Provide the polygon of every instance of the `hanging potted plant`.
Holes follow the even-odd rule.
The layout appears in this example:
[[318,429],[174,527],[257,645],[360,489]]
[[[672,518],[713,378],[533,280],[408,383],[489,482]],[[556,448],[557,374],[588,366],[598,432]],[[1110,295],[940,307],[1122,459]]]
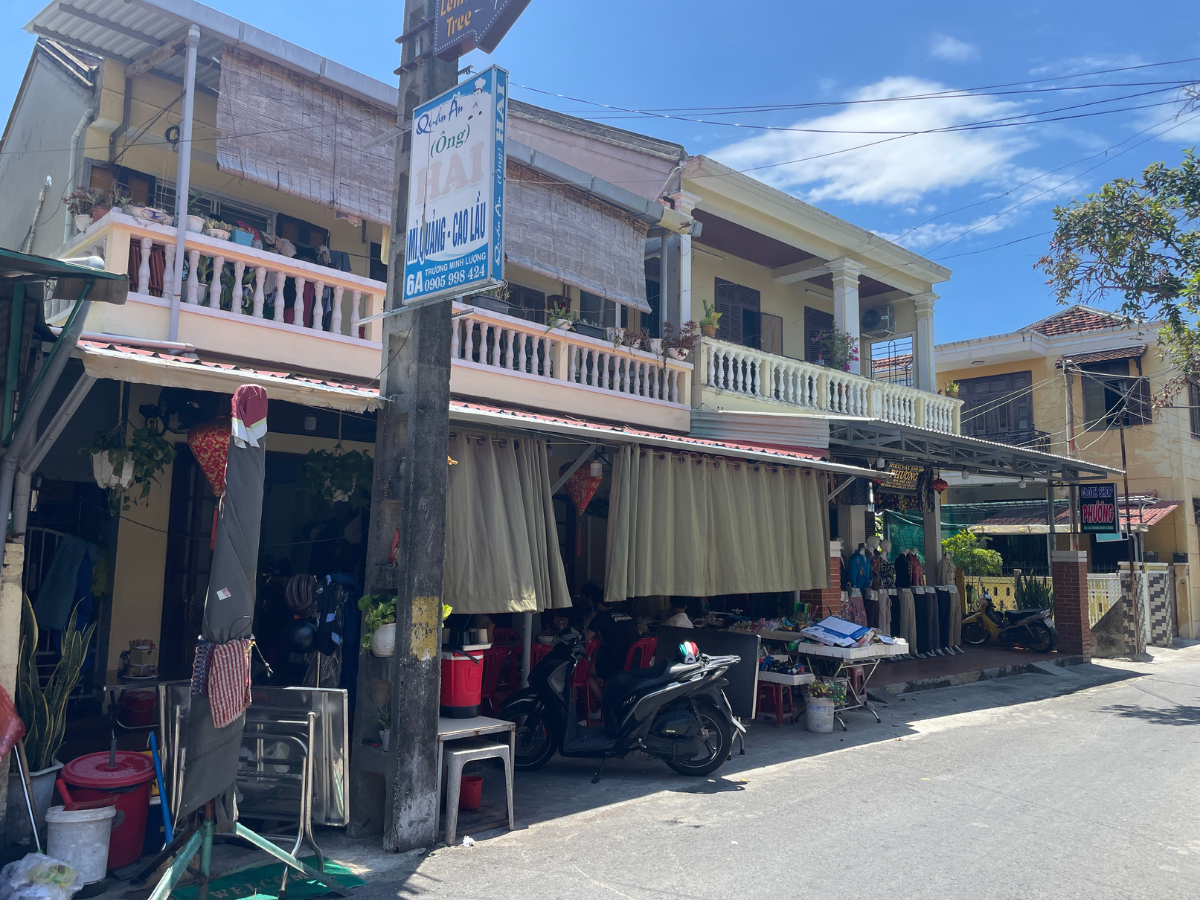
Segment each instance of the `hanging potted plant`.
[[93,474],[99,487],[110,491],[110,503],[114,512],[126,511],[147,498],[160,473],[175,460],[175,448],[159,431],[149,424],[132,431],[126,444],[124,436],[128,430],[128,423],[122,422],[109,432],[97,432],[92,441],[81,448],[81,452],[90,453],[92,460]]
[[[56,758],[64,740],[68,698],[79,682],[90,642],[96,627],[94,622],[81,631],[77,629],[76,611],[72,613],[66,628],[62,633],[60,660],[44,684],[39,676],[36,659],[39,640],[39,630],[31,602],[26,595],[23,600],[17,674],[16,709],[26,728],[25,747],[29,765],[39,830],[45,826],[45,814],[51,803],[55,780],[62,765]],[[8,841],[21,840],[28,835],[29,817],[9,815],[8,824]],[[8,798],[23,797],[23,791],[14,765],[9,772]]]
[[90,189],[80,188],[65,197],[62,202],[67,205],[68,211],[73,218],[73,222],[77,231],[82,234],[89,228],[93,221],[92,213],[102,198],[101,193]]
[[332,451],[310,451],[299,469],[297,482],[300,489],[323,500],[326,504],[348,503],[353,511],[369,505],[374,462],[369,454],[357,450],[345,452],[340,444]]
[[704,315],[699,323],[701,333],[706,337],[715,337],[717,332],[719,321],[723,314],[716,311],[714,306],[707,301],[703,301]]

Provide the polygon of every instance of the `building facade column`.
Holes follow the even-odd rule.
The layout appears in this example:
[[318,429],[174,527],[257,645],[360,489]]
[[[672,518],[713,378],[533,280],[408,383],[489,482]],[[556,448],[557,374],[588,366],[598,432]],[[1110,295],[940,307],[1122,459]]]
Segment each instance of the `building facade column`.
[[1052,554],[1052,570],[1055,626],[1058,633],[1058,651],[1063,654],[1080,655],[1090,659],[1092,650],[1092,641],[1089,617],[1087,574],[1087,551],[1071,550],[1062,551],[1056,550]]
[[870,372],[870,368],[861,358],[859,291],[859,277],[866,268],[861,264],[848,258],[831,260],[828,264],[832,277],[834,296],[834,315],[835,325],[838,330],[850,334],[856,351],[859,351],[860,360],[857,365],[852,364],[851,371],[855,373]]
[[829,587],[798,591],[800,602],[809,604],[812,617],[816,620],[832,615],[841,615],[841,556],[842,542],[838,540],[829,541]]
[[[691,284],[692,280],[692,236],[671,234],[669,244],[674,249],[678,263],[677,267],[671,267],[674,277],[674,286],[677,290],[677,306],[670,311],[674,314],[677,309],[678,320],[666,315],[667,311],[664,307],[664,321],[671,321],[677,333],[685,322],[693,319],[698,320],[700,316],[692,310]],[[699,195],[681,190],[670,195],[675,210],[690,217],[694,209],[701,199]]]
[[931,293],[923,293],[912,296],[916,317],[916,330],[914,344],[916,387],[920,390],[936,394],[937,388],[936,364],[935,355],[934,310],[938,295]]

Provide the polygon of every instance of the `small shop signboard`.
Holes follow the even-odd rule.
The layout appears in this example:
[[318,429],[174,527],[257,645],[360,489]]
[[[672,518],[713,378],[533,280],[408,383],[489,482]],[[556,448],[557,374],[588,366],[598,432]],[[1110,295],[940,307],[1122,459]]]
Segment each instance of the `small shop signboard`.
[[896,463],[889,463],[889,475],[880,482],[881,490],[891,493],[913,494],[917,492],[918,481],[923,471],[923,467]]
[[1081,532],[1087,534],[1116,534],[1119,530],[1116,497],[1116,485],[1111,483],[1079,485],[1079,507]]
[[404,302],[428,301],[476,293],[503,283],[503,236],[508,86],[508,72],[498,67],[492,67],[417,108],[414,112],[405,247]]
[[491,53],[516,20],[528,5],[531,0],[438,0],[433,43],[433,54],[447,59],[452,53],[455,59],[476,48]]

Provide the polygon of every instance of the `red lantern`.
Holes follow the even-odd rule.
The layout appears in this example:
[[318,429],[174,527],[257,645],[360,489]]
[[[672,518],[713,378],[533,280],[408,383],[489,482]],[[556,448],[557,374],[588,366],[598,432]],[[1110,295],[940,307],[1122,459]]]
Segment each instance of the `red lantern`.
[[939,493],[944,492],[948,487],[948,483],[943,479],[939,477],[932,482],[932,488]]
[[225,477],[231,431],[231,418],[218,418],[208,422],[199,424],[190,429],[187,436],[187,442],[194,456],[209,480],[215,494],[219,497],[224,493],[226,485]]
[[[583,514],[602,482],[602,476],[591,476],[589,466],[584,465],[579,467],[568,480],[565,486],[568,494],[576,510],[578,519],[582,519]],[[577,555],[582,553],[582,529],[577,522]],[[560,474],[569,467],[564,465],[560,470]]]

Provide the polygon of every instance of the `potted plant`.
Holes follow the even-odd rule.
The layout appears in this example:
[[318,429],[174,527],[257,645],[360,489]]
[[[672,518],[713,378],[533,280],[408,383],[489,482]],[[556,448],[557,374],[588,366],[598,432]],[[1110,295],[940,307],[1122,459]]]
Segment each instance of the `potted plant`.
[[681,361],[685,360],[698,341],[698,324],[693,320],[689,320],[683,326],[677,336],[674,332],[674,326],[669,322],[664,324],[663,329],[664,338],[663,343],[668,357]]
[[205,234],[217,240],[229,240],[230,236],[230,226],[218,219],[210,218],[205,220],[204,231]]
[[110,212],[114,208],[122,208],[131,203],[132,199],[121,194],[118,185],[114,184],[106,190],[98,192],[96,203],[92,210],[92,222],[97,222]]
[[92,458],[93,474],[99,486],[110,491],[110,502],[114,512],[125,511],[147,498],[160,473],[175,460],[176,452],[173,446],[159,431],[149,424],[132,431],[126,444],[124,437],[128,429],[128,423],[122,422],[109,432],[98,431],[93,440],[81,448],[81,452],[89,453]]
[[205,196],[201,191],[191,190],[189,194],[186,219],[186,227],[188,232],[201,233],[204,229],[206,218],[205,214],[206,209],[203,203]]
[[395,644],[395,631],[397,595],[393,592],[379,592],[361,597],[357,605],[363,613],[363,626],[362,649],[369,649],[374,656],[384,658],[394,656]]
[[74,224],[78,232],[84,233],[93,222],[92,213],[102,198],[101,192],[88,189],[80,188],[65,197],[62,202],[67,205],[69,214],[73,217]]
[[958,383],[952,380],[946,383],[945,388],[945,394],[947,397],[956,398],[959,396],[959,391],[960,387]]
[[554,330],[565,332],[572,329],[579,319],[579,313],[570,307],[569,301],[560,296],[549,298],[551,302],[550,307],[546,312],[547,332]]
[[369,505],[374,462],[369,454],[359,451],[345,452],[340,444],[332,451],[309,451],[298,472],[298,487],[309,494],[320,497],[326,504],[348,503],[353,511]]
[[717,332],[719,321],[723,314],[716,311],[714,306],[707,301],[703,301],[704,315],[699,324],[700,329],[702,334],[707,337],[715,337]]
[[825,366],[847,372],[851,371],[851,366],[859,360],[857,341],[854,335],[847,332],[840,332],[835,330],[824,334],[813,335],[820,351],[820,359]]
[[846,700],[845,683],[840,681],[821,679],[812,682],[804,686],[803,690],[806,700],[805,709],[807,730],[817,733],[832,733],[834,714],[837,707],[845,704]]
[[391,704],[390,699],[385,705],[378,710],[377,717],[381,746],[384,751],[388,751],[390,743],[391,717]]
[[[16,709],[26,728],[25,747],[29,764],[39,829],[44,827],[46,811],[51,803],[55,779],[62,764],[55,759],[64,741],[68,698],[79,682],[90,642],[96,627],[94,622],[80,632],[77,627],[76,612],[72,613],[61,639],[61,657],[44,686],[39,677],[36,658],[39,639],[39,630],[31,602],[26,595],[23,601],[18,659]],[[8,815],[8,842],[28,837],[29,820],[22,808],[21,815]],[[8,791],[10,811],[16,798],[24,798],[15,765],[10,769]]]

